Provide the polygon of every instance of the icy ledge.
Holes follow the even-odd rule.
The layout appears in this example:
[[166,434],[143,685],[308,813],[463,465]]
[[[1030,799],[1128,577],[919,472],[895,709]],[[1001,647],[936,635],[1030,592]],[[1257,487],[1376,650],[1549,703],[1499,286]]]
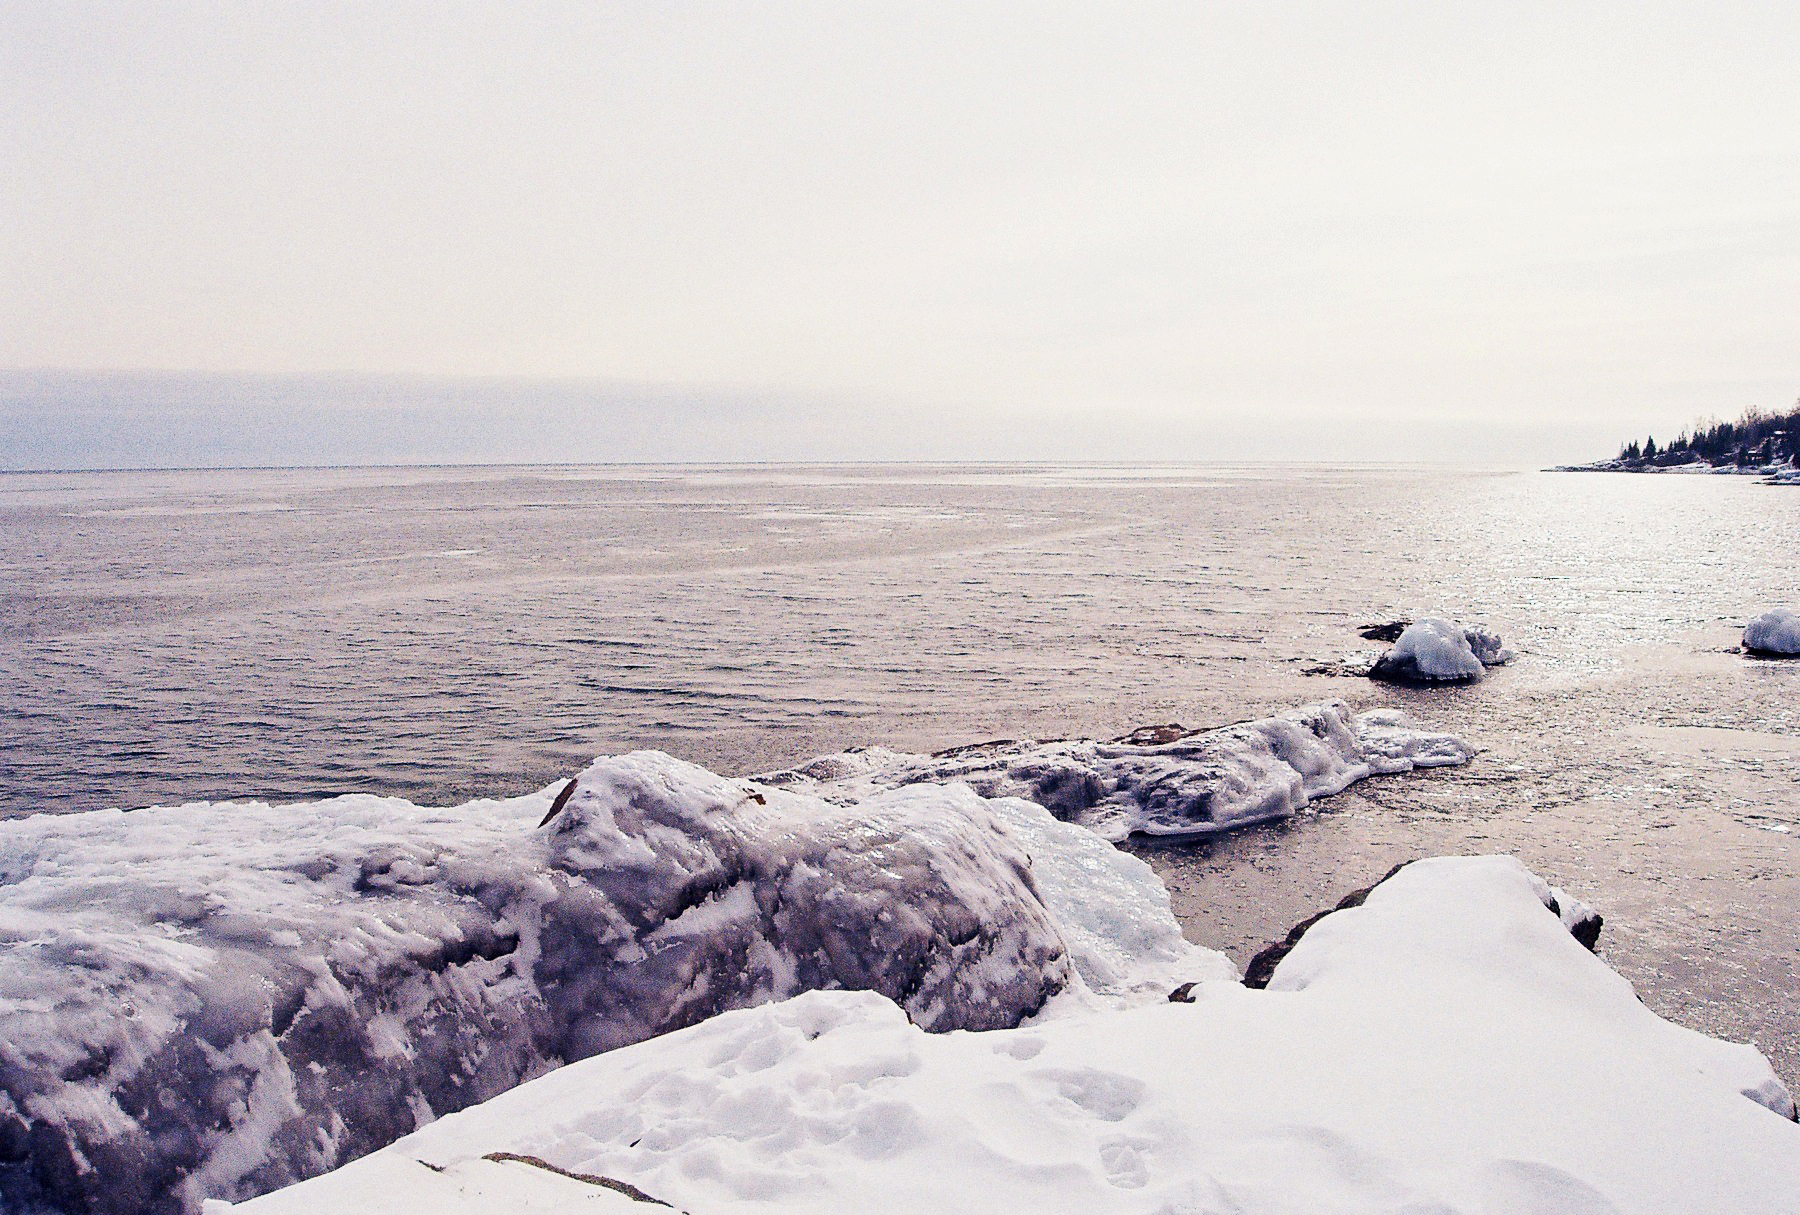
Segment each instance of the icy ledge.
[[1343,701],[1334,700],[1212,730],[1178,733],[1158,741],[996,742],[923,757],[874,747],[816,759],[798,768],[759,777],[764,783],[801,790],[836,802],[852,802],[880,790],[921,783],[963,782],[985,796],[1026,798],[1113,841],[1135,833],[1162,836],[1204,836],[1294,814],[1312,800],[1336,794],[1364,777],[1469,762],[1474,749],[1453,735],[1421,731],[1403,713],[1389,708],[1354,714]]
[[1548,911],[1549,887],[1509,857],[1418,861],[1375,888],[1360,907],[1330,914],[1307,931],[1261,992],[1221,981],[1196,988],[1194,1001],[1072,1013],[1006,1032],[925,1035],[879,995],[822,992],[743,1012],[562,1069],[323,1178],[212,1215],[313,1215],[318,1211],[506,1215],[538,1209],[651,1212],[616,1186],[698,1213],[1191,1212],[1429,1211],[1444,1215],[1532,1211],[1592,1215],[1789,1210],[1800,1187],[1800,1137],[1788,1095],[1754,1048],[1723,1044],[1660,1020]]
[[880,1006],[929,1030],[1011,1027],[1047,1006],[1095,1006],[1164,995],[1176,982],[1231,976],[1229,962],[1183,942],[1160,884],[1143,864],[1025,802],[985,801],[966,789],[923,786],[874,795],[849,808],[716,775],[653,752],[595,762],[547,822],[553,793],[439,809],[361,795],[305,805],[214,804],[38,817],[0,823],[0,1210],[160,1213],[197,1210],[201,1198],[245,1198],[324,1171],[565,1063],[813,988],[871,989],[898,1003]]

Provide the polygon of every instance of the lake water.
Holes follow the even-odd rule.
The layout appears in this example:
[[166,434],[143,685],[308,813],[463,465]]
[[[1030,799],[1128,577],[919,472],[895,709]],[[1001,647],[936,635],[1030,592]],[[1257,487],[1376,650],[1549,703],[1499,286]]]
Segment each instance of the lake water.
[[[1399,706],[1486,749],[1468,769],[1368,782],[1293,823],[1205,845],[1138,848],[1165,875],[1190,935],[1238,957],[1402,860],[1432,852],[1511,851],[1608,915],[1604,951],[1660,1011],[1714,1033],[1759,1040],[1791,1083],[1800,1077],[1800,1034],[1790,1008],[1800,975],[1800,667],[1730,653],[1746,617],[1799,599],[1800,491],[1731,477],[1476,473],[1406,468],[885,466],[248,471],[0,475],[0,816],[221,798],[300,799],[366,789],[433,803],[528,790],[564,778],[596,754],[653,746],[729,773],[755,772],[864,742],[927,750],[993,737],[1112,736],[1147,722],[1222,723],[1325,697]],[[1345,672],[1375,650],[1358,625],[1436,612],[1489,622],[1522,656],[1477,687],[1433,693],[1387,688]]]

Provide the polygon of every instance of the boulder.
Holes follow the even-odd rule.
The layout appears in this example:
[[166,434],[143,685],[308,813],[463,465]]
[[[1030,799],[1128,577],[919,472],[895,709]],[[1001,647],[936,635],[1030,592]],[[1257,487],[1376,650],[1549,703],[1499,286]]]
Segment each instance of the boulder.
[[1784,657],[1800,655],[1800,613],[1786,609],[1775,609],[1753,619],[1744,629],[1742,643],[1745,650],[1753,654]]
[[1430,684],[1475,682],[1483,676],[1485,665],[1475,652],[1465,630],[1455,623],[1439,618],[1429,618],[1415,622],[1404,630],[1393,647],[1378,660],[1370,672],[1372,678],[1393,682]]

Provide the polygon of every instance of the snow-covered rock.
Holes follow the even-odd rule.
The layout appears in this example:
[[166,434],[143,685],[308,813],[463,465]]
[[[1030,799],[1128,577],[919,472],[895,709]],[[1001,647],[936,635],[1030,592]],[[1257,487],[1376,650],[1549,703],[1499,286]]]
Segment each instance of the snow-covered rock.
[[1376,662],[1370,673],[1373,678],[1410,683],[1453,683],[1479,681],[1487,666],[1500,665],[1511,660],[1513,652],[1504,648],[1498,635],[1483,626],[1466,627],[1440,618],[1429,618],[1413,622],[1402,632],[1393,647]]
[[1185,734],[1161,743],[1070,741],[992,743],[924,757],[876,748],[818,759],[798,768],[759,777],[760,781],[850,803],[875,791],[920,783],[964,782],[987,797],[1020,797],[1047,807],[1060,819],[1076,822],[1113,841],[1134,833],[1163,836],[1202,836],[1291,815],[1312,800],[1334,794],[1370,775],[1469,762],[1473,749],[1452,735],[1420,731],[1407,717],[1390,709],[1354,714],[1343,701],[1328,701],[1256,720]]
[[551,793],[438,809],[361,795],[307,805],[205,804],[0,821],[0,1206],[91,1212],[193,1211],[202,1197],[246,1197],[325,1170],[564,1063],[696,1023],[719,1012],[831,987],[879,990],[924,1030],[987,1029],[1015,1025],[1061,992],[1070,1007],[1116,1002],[1172,979],[1229,976],[1228,962],[1183,942],[1149,869],[1032,805],[986,802],[965,788],[912,786],[844,805],[724,778],[653,752],[596,762],[544,826]]
[[213,1215],[314,1215],[321,1211],[513,1215],[545,1193],[618,1211],[616,1184],[692,1212],[729,1213],[1229,1211],[1258,1215],[1318,1211],[1639,1215],[1790,1210],[1800,1187],[1800,1137],[1788,1095],[1753,1047],[1726,1045],[1660,1020],[1547,910],[1550,888],[1509,857],[1418,861],[1373,889],[1360,907],[1320,919],[1258,992],[1225,982],[1200,985],[1193,1001],[1080,1012],[1001,1032],[925,1035],[880,995],[823,991],[742,1012],[561,1069],[486,1104],[452,1116],[336,1173]]
[[1775,609],[1752,620],[1744,629],[1742,643],[1745,649],[1756,653],[1780,655],[1800,655],[1800,613],[1786,609]]

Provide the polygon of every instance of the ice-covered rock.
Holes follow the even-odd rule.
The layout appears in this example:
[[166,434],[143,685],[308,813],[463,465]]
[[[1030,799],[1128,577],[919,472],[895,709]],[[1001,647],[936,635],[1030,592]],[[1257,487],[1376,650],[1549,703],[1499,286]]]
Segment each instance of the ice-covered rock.
[[1406,683],[1447,683],[1472,682],[1481,679],[1486,666],[1504,663],[1513,657],[1512,652],[1503,648],[1497,635],[1482,626],[1467,628],[1439,617],[1415,621],[1402,632],[1393,647],[1376,662],[1370,673],[1373,678]]
[[824,991],[742,1012],[561,1069],[489,1103],[447,1118],[334,1174],[213,1215],[311,1215],[324,1210],[390,1215],[417,1210],[425,1193],[437,1215],[516,1215],[553,1186],[572,1204],[587,1184],[595,1208],[618,1209],[610,1181],[685,1210],[716,1215],[1032,1211],[1400,1212],[1649,1215],[1790,1210],[1800,1189],[1800,1136],[1787,1093],[1754,1048],[1724,1044],[1660,1020],[1547,910],[1550,888],[1509,857],[1418,861],[1374,888],[1360,906],[1324,917],[1304,936],[1262,992],[1227,983],[1201,984],[1192,1001],[1077,1014],[998,1033],[925,1035],[880,995]]
[[1505,648],[1499,635],[1482,624],[1463,626],[1464,636],[1477,660],[1485,667],[1503,665],[1511,661],[1515,654],[1512,650]]
[[879,990],[925,1030],[988,1029],[1017,1024],[1061,991],[1123,998],[1184,971],[1190,979],[1230,973],[1220,956],[1184,945],[1149,870],[1032,805],[987,803],[965,788],[909,787],[843,805],[724,778],[653,752],[596,762],[546,825],[551,793],[437,809],[360,795],[307,805],[205,804],[0,821],[0,1207],[94,1212],[193,1211],[202,1197],[245,1197],[325,1170],[561,1064],[814,987]]
[[1800,613],[1786,609],[1775,609],[1752,620],[1744,629],[1742,643],[1745,650],[1766,655],[1800,655]]
[[1085,828],[1057,820],[1038,804],[1010,798],[987,801],[988,809],[1003,821],[1029,855],[1037,888],[1056,925],[1079,980],[1054,997],[1049,1012],[1057,1013],[1085,1006],[1119,1006],[1166,999],[1169,991],[1185,982],[1236,981],[1239,973],[1225,955],[1187,942],[1172,911],[1168,891],[1148,864],[1122,851]]
[[831,800],[853,802],[876,790],[918,783],[964,782],[986,797],[1021,797],[1049,808],[1058,818],[1081,824],[1114,841],[1135,833],[1163,836],[1201,836],[1291,815],[1312,800],[1334,794],[1366,776],[1469,762],[1473,749],[1453,736],[1419,730],[1407,717],[1390,709],[1354,714],[1343,701],[1331,701],[1221,728],[1187,733],[1165,742],[1013,741],[961,748],[929,757],[877,749],[822,758],[797,768],[757,778],[770,784],[803,790]]

